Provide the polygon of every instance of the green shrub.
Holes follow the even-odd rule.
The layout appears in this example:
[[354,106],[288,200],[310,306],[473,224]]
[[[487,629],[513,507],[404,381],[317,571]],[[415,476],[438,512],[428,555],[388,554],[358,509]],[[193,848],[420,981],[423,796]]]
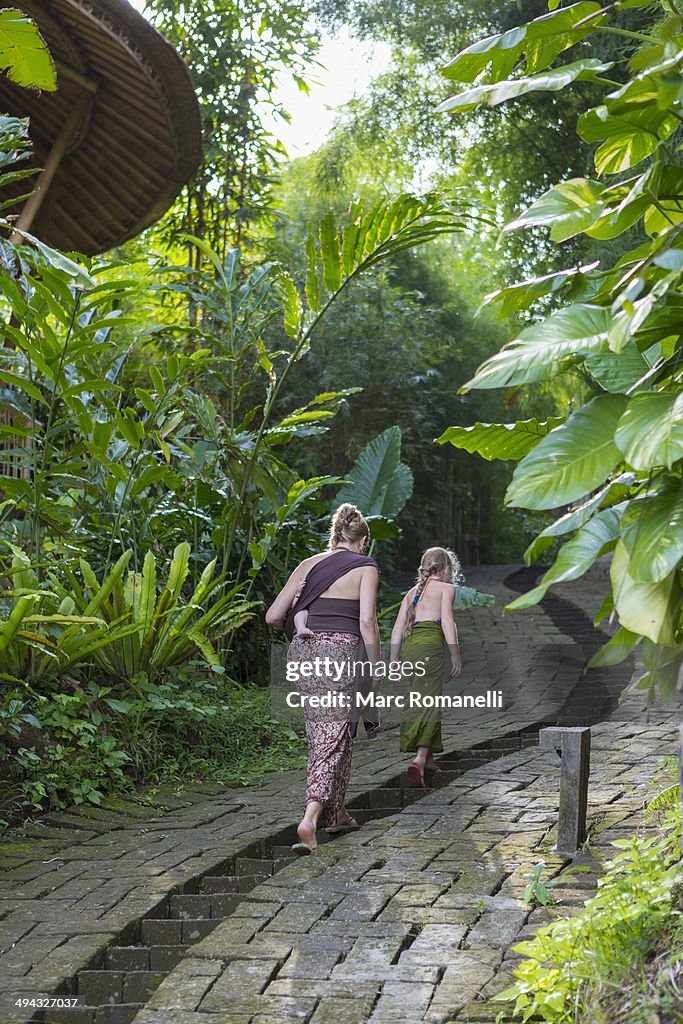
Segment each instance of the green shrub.
[[680,850],[682,816],[679,805],[664,812],[662,834],[652,837],[634,835],[629,838],[616,840],[611,844],[620,851],[606,866],[606,874],[599,880],[597,895],[587,903],[584,911],[541,928],[530,941],[520,943],[513,948],[526,956],[514,971],[515,983],[494,999],[515,1004],[511,1012],[514,1019],[523,1021],[540,1020],[561,1024],[592,1020],[604,1022],[618,1019],[626,1024],[626,1017],[602,1016],[597,1001],[601,995],[615,993],[624,980],[645,969],[666,934],[680,930],[681,912],[677,905],[683,880]]

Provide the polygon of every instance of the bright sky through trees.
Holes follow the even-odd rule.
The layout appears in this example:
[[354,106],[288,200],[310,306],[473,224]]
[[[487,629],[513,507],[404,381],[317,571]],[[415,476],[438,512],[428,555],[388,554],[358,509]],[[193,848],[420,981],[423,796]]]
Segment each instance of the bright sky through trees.
[[283,142],[292,158],[311,152],[322,144],[335,119],[335,109],[356,95],[362,94],[372,79],[386,69],[390,61],[390,48],[385,44],[368,44],[353,38],[347,29],[343,29],[336,37],[324,36],[318,59],[322,67],[312,67],[309,74],[310,95],[300,91],[287,72],[283,72],[278,96],[293,119],[289,125],[279,120],[272,122],[273,131]]
[[[278,118],[264,118],[264,122],[285,145],[291,159],[314,151],[324,140],[334,121],[335,109],[356,95],[360,95],[372,79],[386,69],[390,62],[390,48],[384,43],[365,43],[353,38],[347,29],[342,29],[336,37],[324,35],[319,57],[321,67],[312,66],[307,77],[310,88],[310,94],[300,91],[288,72],[283,69],[277,98],[282,101],[292,120],[289,124]],[[129,0],[138,11],[144,12],[145,0]]]

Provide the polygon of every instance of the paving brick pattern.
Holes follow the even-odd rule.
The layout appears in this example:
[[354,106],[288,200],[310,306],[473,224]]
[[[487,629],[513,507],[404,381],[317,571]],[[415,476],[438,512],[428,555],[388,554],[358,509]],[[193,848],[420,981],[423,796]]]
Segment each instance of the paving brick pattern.
[[[549,606],[502,617],[502,604],[513,595],[505,581],[515,567],[480,570],[472,583],[497,594],[497,607],[460,614],[459,623],[466,669],[455,690],[505,689],[503,712],[467,712],[467,718],[445,717],[445,774],[425,796],[402,789],[395,725],[385,718],[382,736],[356,744],[351,803],[364,828],[321,846],[314,856],[292,863],[288,848],[301,807],[303,773],[288,771],[237,791],[206,785],[162,792],[154,811],[129,799],[109,800],[104,808],[78,808],[45,817],[21,840],[8,841],[2,849],[0,943],[3,984],[2,1022],[27,1021],[35,1011],[14,1006],[15,1000],[61,992],[78,998],[77,1008],[45,1011],[44,1021],[71,1024],[203,1024],[274,1024],[274,1020],[323,1022],[495,1020],[484,999],[503,983],[515,958],[508,947],[548,913],[530,910],[522,899],[528,869],[542,857],[554,872],[566,862],[552,853],[559,770],[555,756],[534,746],[537,724],[594,720],[612,705],[624,671],[601,673],[596,701],[580,670],[595,641],[589,626],[580,644],[564,631],[569,599],[583,612],[599,605],[600,571]],[[675,750],[675,710],[655,708],[646,725],[638,695],[594,728],[591,785],[592,854],[600,860],[613,837],[633,830],[656,759]],[[573,876],[558,912],[579,906],[591,884],[590,876]],[[574,635],[580,612],[569,613]]]

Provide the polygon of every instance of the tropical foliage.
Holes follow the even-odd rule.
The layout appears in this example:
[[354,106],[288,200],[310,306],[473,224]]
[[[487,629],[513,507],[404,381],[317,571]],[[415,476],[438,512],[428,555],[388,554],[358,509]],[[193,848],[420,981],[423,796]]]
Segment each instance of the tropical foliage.
[[[343,219],[330,212],[310,224],[300,258],[290,274],[279,260],[244,268],[237,250],[186,234],[164,260],[154,253],[87,260],[57,252],[31,236],[0,243],[5,272],[0,279],[5,345],[0,351],[0,391],[5,412],[0,426],[0,543],[4,549],[0,608],[0,672],[5,683],[0,711],[4,755],[9,763],[3,801],[11,816],[22,799],[34,807],[101,798],[103,790],[199,764],[197,729],[213,716],[227,732],[230,716],[249,718],[249,703],[266,713],[257,696],[241,699],[237,673],[254,682],[266,676],[265,636],[252,614],[297,560],[319,544],[319,525],[344,474],[301,476],[287,449],[319,437],[358,386],[312,390],[293,403],[284,386],[313,347],[329,312],[357,279],[413,247],[464,229],[466,205],[436,196],[403,194],[352,205]],[[20,161],[27,152],[26,124],[6,117],[2,122],[2,169],[6,181],[26,176]],[[406,469],[396,461],[397,493],[380,508],[385,526],[407,501]],[[298,740],[276,725],[263,735],[280,757],[296,756]],[[218,759],[214,772],[232,771]]]
[[[683,261],[679,238],[683,219],[683,191],[678,156],[683,78],[683,27],[680,16],[666,3],[625,0],[607,7],[583,2],[559,8],[524,25],[470,45],[449,62],[445,74],[462,85],[442,108],[461,113],[482,104],[501,105],[529,92],[588,81],[601,88],[600,102],[588,105],[578,118],[578,135],[594,148],[595,178],[574,178],[552,187],[507,226],[506,232],[551,225],[551,238],[559,242],[581,234],[607,240],[624,235],[631,245],[613,265],[572,268],[493,293],[489,302],[503,309],[535,309],[539,298],[552,295],[552,312],[527,326],[480,367],[464,389],[519,388],[572,372],[591,388],[587,402],[569,408],[566,421],[533,426],[528,423],[478,424],[468,432],[449,431],[440,439],[492,458],[521,458],[506,493],[507,505],[537,510],[561,509],[562,514],[526,552],[529,560],[559,537],[573,534],[538,587],[509,605],[517,609],[537,602],[551,583],[580,576],[598,556],[611,552],[611,590],[600,613],[617,615],[621,629],[594,662],[622,658],[641,641],[647,673],[639,685],[673,695],[683,659],[680,568],[683,555],[683,400],[679,368],[682,342],[678,328]],[[588,41],[610,33],[624,42],[618,57],[606,63],[582,56]],[[634,32],[619,20],[633,7],[652,9],[650,30]]]
[[[186,60],[199,100],[202,118],[203,160],[198,173],[158,229],[165,238],[178,239],[186,232],[204,239],[224,260],[229,249],[255,244],[260,224],[272,208],[275,173],[286,153],[277,136],[277,126],[289,117],[277,95],[277,86],[282,74],[292,79],[302,91],[308,88],[305,77],[318,49],[318,36],[311,28],[307,5],[289,0],[251,0],[212,0],[208,3],[179,5],[171,0],[148,0],[145,13]],[[201,261],[198,253],[193,252],[196,267]]]
[[22,11],[11,8],[0,9],[0,66],[7,74],[10,79],[19,85],[49,91],[56,90],[56,74],[53,60],[36,26]]
[[[648,805],[648,815],[657,815],[661,829],[655,837],[635,836],[614,840],[615,855],[598,881],[598,892],[579,913],[538,929],[533,938],[512,948],[524,957],[513,972],[513,984],[493,1000],[508,1003],[514,1020],[540,1020],[560,1024],[572,1024],[581,1018],[597,1021],[676,1019],[680,1000],[675,979],[683,948],[683,931],[678,903],[682,878],[680,861],[681,813],[678,787],[668,787]],[[558,884],[567,874],[566,870],[545,885]]]
[[350,502],[362,509],[370,527],[372,541],[396,535],[397,531],[395,521],[413,492],[413,476],[409,467],[400,461],[401,432],[398,426],[389,428],[372,440],[360,454],[348,473],[346,482],[336,496],[335,504]]

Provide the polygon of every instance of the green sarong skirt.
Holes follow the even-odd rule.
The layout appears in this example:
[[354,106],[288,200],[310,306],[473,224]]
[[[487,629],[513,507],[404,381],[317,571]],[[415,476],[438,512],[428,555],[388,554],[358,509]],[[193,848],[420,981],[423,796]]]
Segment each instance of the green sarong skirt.
[[440,623],[432,621],[414,623],[410,636],[402,643],[400,655],[402,662],[419,663],[425,674],[403,672],[401,689],[406,701],[406,710],[400,728],[400,750],[404,752],[415,751],[422,746],[429,747],[432,752],[443,752],[443,745],[441,731],[441,708],[420,707],[416,698],[413,707],[409,707],[410,696],[406,691],[409,685],[411,693],[429,698],[441,695],[447,651]]

